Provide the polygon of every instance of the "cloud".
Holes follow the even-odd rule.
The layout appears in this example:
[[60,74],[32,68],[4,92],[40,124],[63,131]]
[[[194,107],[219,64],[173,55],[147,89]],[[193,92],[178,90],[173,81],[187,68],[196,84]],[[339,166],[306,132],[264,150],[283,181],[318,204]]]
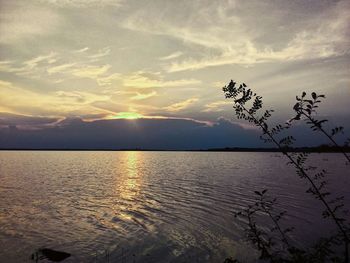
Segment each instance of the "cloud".
[[[234,64],[243,65],[252,65],[262,63],[288,61],[334,57],[350,52],[349,24],[350,18],[350,5],[348,1],[340,1],[324,7],[320,12],[309,13],[303,9],[308,10],[302,5],[291,5],[292,10],[305,16],[299,21],[288,21],[289,17],[282,11],[290,5],[286,3],[278,9],[271,1],[261,4],[257,1],[247,2],[238,2],[216,1],[212,3],[207,3],[192,1],[182,8],[195,11],[176,14],[176,6],[166,3],[157,9],[159,15],[154,15],[154,8],[140,10],[126,19],[122,25],[126,28],[151,34],[162,35],[183,41],[183,44],[189,46],[196,45],[201,48],[196,54],[178,61],[173,61],[163,68],[169,72],[176,72],[201,69],[210,67]],[[265,11],[271,13],[268,19],[262,20],[257,14]],[[271,37],[268,42],[264,40],[265,36]],[[319,9],[324,4],[319,2]]]
[[0,87],[3,88],[9,88],[13,87],[12,83],[7,81],[0,80]]
[[[120,113],[130,118],[95,120],[87,121],[77,118],[68,118],[54,123],[57,119],[43,118],[33,118],[29,116],[0,115],[0,124],[15,124],[24,123],[37,125],[41,125],[40,129],[16,129],[16,127],[0,128],[0,148],[43,149],[133,149],[171,149],[184,150],[231,147],[270,147],[271,145],[263,143],[259,138],[260,131],[250,129],[246,129],[235,123],[222,118],[212,125],[207,124],[188,119],[167,119],[137,118],[129,113]],[[300,145],[319,145],[325,141],[321,135],[317,136],[312,133],[306,133],[305,127],[295,135]]]
[[60,118],[44,117],[21,115],[3,112],[0,112],[0,128],[2,128],[10,126],[15,126],[20,128],[29,129],[37,129],[46,127],[51,126],[57,124],[57,122],[61,120]]
[[173,87],[187,86],[199,84],[202,82],[194,78],[186,79],[165,80],[163,74],[159,72],[138,71],[127,74],[123,74],[112,71],[112,64],[107,64],[101,65],[100,59],[107,55],[112,51],[107,47],[101,49],[96,53],[86,56],[86,54],[90,49],[86,48],[74,52],[75,56],[64,53],[51,52],[48,54],[39,55],[23,61],[0,61],[0,71],[14,74],[34,79],[46,79],[51,78],[52,82],[56,83],[62,83],[65,79],[81,78],[85,78],[93,80],[101,87],[106,87],[111,86],[114,81],[120,82],[122,86],[126,87],[141,88],[150,88]]
[[153,97],[157,95],[157,92],[153,91],[149,93],[135,93],[137,94],[129,99],[133,100],[143,100],[148,98]]
[[[45,76],[48,71],[51,74],[55,72],[60,72],[60,66],[53,66],[59,58],[57,54],[53,52],[48,53],[50,54],[41,55],[25,60],[19,63],[16,61],[0,61],[0,72],[12,73],[16,75],[21,76],[28,77],[34,79],[39,79]],[[52,67],[52,72],[50,71]]]
[[85,47],[74,51],[72,52],[81,53],[85,52],[89,50],[89,47]]
[[17,67],[13,65],[15,63],[12,61],[0,61],[0,71],[2,72],[13,73],[17,73],[25,71],[27,69],[24,67]]
[[232,105],[232,102],[226,101],[224,101],[220,100],[222,101],[217,101],[209,103],[205,105],[205,110],[204,108],[203,112],[219,112],[224,110],[224,106]]
[[176,58],[177,58],[183,55],[184,54],[180,51],[176,51],[176,52],[170,54],[166,56],[159,58],[159,60],[170,60]]
[[[105,85],[109,85],[113,79],[115,79],[118,74],[112,73],[110,72],[111,66],[110,64],[101,65],[99,59],[106,55],[110,52],[110,48],[102,48],[97,53],[86,56],[86,53],[90,48],[85,48],[77,51],[73,51],[74,55],[63,52],[60,53],[56,52],[51,52],[47,54],[40,55],[21,61],[0,61],[0,72],[13,73],[20,76],[25,76],[29,78],[42,79],[46,79],[49,77],[55,78],[59,74],[58,80],[64,80],[64,77],[69,78],[75,77],[82,78],[87,78],[95,80],[98,84]],[[56,78],[52,81],[58,83]]]
[[[122,119],[87,121],[75,118],[69,118],[56,124],[55,126],[43,128],[39,130],[20,130],[0,129],[0,148],[41,148],[48,149],[53,148],[70,149],[74,148],[87,149],[114,149],[133,148],[156,149],[197,149],[232,146],[251,146],[259,144],[255,131],[246,131],[237,125],[227,122],[221,121],[216,124],[211,126],[191,120],[175,119],[133,118],[138,116],[123,112],[119,114],[124,115]],[[130,117],[130,119],[123,118]]]
[[123,0],[38,0],[39,2],[46,3],[61,7],[70,7],[79,8],[98,7],[120,7],[123,2]]
[[93,93],[78,91],[56,91],[55,94],[56,95],[59,97],[64,98],[71,98],[75,100],[79,103],[86,103],[86,104],[95,102],[96,101],[108,101],[110,98],[110,96],[106,95],[93,94]]
[[42,6],[37,6],[25,5],[19,2],[13,1],[1,2],[0,22],[0,43],[9,44],[15,43],[54,34],[63,22],[60,16],[55,12]]
[[188,99],[181,102],[175,103],[166,107],[164,107],[165,110],[171,112],[175,112],[183,110],[187,108],[194,103],[198,101],[198,98],[190,98],[192,99]]
[[75,64],[77,63],[65,63],[67,64],[63,64],[51,67],[48,68],[47,71],[49,74],[62,73],[68,72],[67,71],[67,70],[72,68],[77,65]]
[[[192,1],[187,2],[182,5],[177,5],[170,2],[164,2],[156,7],[150,5],[143,9],[138,10],[128,17],[122,22],[122,26],[131,30],[139,31],[151,34],[163,35],[182,40],[186,43],[213,48],[221,49],[226,47],[228,44],[222,41],[224,35],[229,36],[228,26],[237,29],[233,26],[240,25],[237,16],[226,15],[232,10],[232,4],[225,1],[217,1],[213,2],[205,1]],[[182,11],[186,9],[186,12],[180,12],[180,6]],[[232,41],[235,38],[231,36]]]
[[201,83],[201,81],[194,79],[190,79],[168,80],[164,80],[161,74],[159,73],[155,73],[139,71],[129,75],[123,77],[123,85],[127,87],[142,88],[153,88],[170,87],[185,86],[199,84]]
[[212,83],[212,85],[213,87],[222,89],[227,83],[223,81],[216,81]]
[[111,67],[110,65],[97,66],[89,65],[90,66],[76,68],[71,71],[72,75],[79,77],[86,78],[94,79],[95,80],[104,75],[108,72]]
[[113,81],[116,80],[121,80],[121,76],[123,76],[119,73],[111,73],[113,74],[103,76],[99,76],[97,79],[97,82],[99,86],[108,86],[112,85]]
[[259,132],[260,130],[260,128],[251,123],[243,122],[238,122],[228,118],[221,116],[218,119],[217,117],[217,122],[222,123],[230,123],[234,125],[237,125],[243,129],[248,130],[253,130]]
[[26,69],[32,69],[38,66],[39,63],[46,63],[51,64],[55,62],[56,62],[57,53],[56,55],[54,52],[51,52],[47,55],[42,55],[31,59],[23,62],[23,63],[26,67]]
[[92,105],[96,102],[107,101],[111,98],[106,95],[101,95],[87,92],[75,91],[59,91],[48,93],[38,93],[16,85],[6,81],[0,81],[0,111],[5,111],[10,113],[35,116],[35,115],[44,116],[55,116],[59,117],[71,115],[79,115],[88,113],[93,114],[97,114],[105,112],[105,111],[97,109]]
[[[7,42],[1,42],[0,77],[2,81],[0,95],[0,111],[31,115],[68,117],[81,116],[112,116],[120,112],[135,112],[145,116],[156,116],[216,120],[218,116],[231,116],[232,109],[223,105],[223,94],[219,89],[231,78],[248,83],[265,99],[266,104],[282,109],[278,114],[287,115],[287,108],[296,94],[303,90],[316,90],[326,94],[331,102],[324,106],[335,115],[348,114],[347,102],[349,98],[346,88],[349,84],[349,1],[329,1],[325,0],[291,1],[258,0],[242,1],[219,0],[161,1],[151,4],[144,1],[123,1],[121,7],[114,8],[113,3],[100,1],[59,1],[19,0],[1,2],[0,21],[0,38],[4,37]],[[197,102],[180,104],[197,97]]]
[[94,59],[101,58],[110,54],[111,50],[109,47],[105,47],[105,48],[99,50],[96,54],[90,55],[87,57]]

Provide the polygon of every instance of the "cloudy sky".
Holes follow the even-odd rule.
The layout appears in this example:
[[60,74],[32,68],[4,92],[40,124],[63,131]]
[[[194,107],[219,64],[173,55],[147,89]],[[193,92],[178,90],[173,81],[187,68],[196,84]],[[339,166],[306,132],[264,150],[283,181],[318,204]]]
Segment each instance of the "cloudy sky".
[[181,1],[86,0],[0,0],[0,127],[8,130],[9,125],[16,125],[16,129],[29,130],[47,129],[67,125],[70,119],[97,125],[102,121],[126,119],[151,119],[153,129],[157,130],[157,121],[190,122],[194,128],[201,125],[208,128],[223,124],[223,120],[242,130],[242,134],[249,133],[252,128],[234,119],[230,102],[225,101],[221,88],[231,79],[246,83],[264,98],[265,104],[278,111],[275,115],[276,120],[286,120],[290,114],[297,93],[314,91],[325,94],[327,98],[320,113],[332,119],[333,123],[350,121],[350,1],[312,0],[251,0],[247,1],[231,0],[222,1],[188,0]]

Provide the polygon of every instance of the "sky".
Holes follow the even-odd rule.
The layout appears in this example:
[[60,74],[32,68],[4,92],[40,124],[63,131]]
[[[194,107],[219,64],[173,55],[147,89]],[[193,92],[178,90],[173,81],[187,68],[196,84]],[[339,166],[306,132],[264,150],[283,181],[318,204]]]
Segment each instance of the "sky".
[[[231,102],[224,99],[222,87],[232,79],[246,84],[263,97],[266,107],[275,109],[274,121],[284,121],[290,118],[296,95],[304,91],[325,94],[327,98],[318,114],[331,120],[331,124],[349,126],[350,116],[350,1],[310,0],[256,0],[242,1],[236,0],[216,1],[194,0],[189,1],[77,0],[0,0],[0,147],[87,147],[127,148],[131,147],[148,148],[190,148],[236,146],[259,146],[258,131],[247,123],[235,119]],[[311,135],[301,138],[302,143],[321,143]],[[60,137],[52,136],[59,131]]]

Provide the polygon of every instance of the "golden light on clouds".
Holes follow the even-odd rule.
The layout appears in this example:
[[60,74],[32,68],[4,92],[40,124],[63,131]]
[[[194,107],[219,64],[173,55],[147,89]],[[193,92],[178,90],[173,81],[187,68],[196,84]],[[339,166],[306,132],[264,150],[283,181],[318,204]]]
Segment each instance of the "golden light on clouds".
[[198,98],[192,98],[184,101],[178,102],[170,105],[164,108],[167,111],[171,112],[175,112],[183,110],[187,108],[194,103],[198,101]]
[[[287,107],[299,90],[311,90],[333,96],[338,103],[333,109],[335,113],[347,111],[349,98],[346,88],[350,85],[349,52],[350,5],[348,0],[303,2],[281,1],[277,3],[268,0],[262,4],[260,0],[244,1],[188,1],[183,5],[175,1],[161,1],[154,5],[136,1],[88,0],[57,1],[49,0],[31,0],[1,1],[0,19],[0,92],[1,112],[48,117],[62,117],[109,116],[120,119],[155,118],[178,118],[214,122],[220,117],[230,117],[232,108],[227,106],[220,90],[212,88],[213,83],[220,88],[231,79],[244,82],[257,89],[262,96],[268,96],[273,105]],[[269,13],[268,19],[256,14]]]
[[134,112],[119,112],[119,113],[111,118],[116,119],[128,119],[130,120],[142,118],[143,116],[142,114]]

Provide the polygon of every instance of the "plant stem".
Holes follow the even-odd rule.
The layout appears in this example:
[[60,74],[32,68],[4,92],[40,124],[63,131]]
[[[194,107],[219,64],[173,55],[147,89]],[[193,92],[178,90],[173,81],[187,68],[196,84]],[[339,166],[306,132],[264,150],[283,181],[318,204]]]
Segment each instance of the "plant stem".
[[348,161],[350,164],[350,158],[346,153],[342,147],[338,145],[336,141],[321,127],[315,122],[313,118],[309,117],[311,116],[307,114],[303,111],[302,110],[302,115],[304,115],[307,119],[313,123],[316,128],[320,131],[336,146],[342,153]]
[[287,246],[289,249],[290,245],[285,235],[276,219],[274,218],[270,212],[265,206],[263,203],[262,197],[261,199],[261,205],[265,213],[267,213],[276,226],[278,230],[279,231],[283,241]]
[[255,213],[248,210],[247,213],[248,222],[249,228],[254,236],[257,242],[258,249],[261,249],[262,252],[261,257],[270,257],[272,256],[268,251],[265,244],[264,245],[264,241],[260,236],[257,229],[255,224],[252,219],[252,215]]
[[349,253],[348,248],[349,242],[349,238],[345,230],[337,218],[327,202],[324,198],[315,184],[311,178],[305,171],[293,158],[288,152],[284,150],[280,143],[276,141],[276,140],[271,134],[268,130],[265,122],[263,122],[266,126],[262,125],[262,123],[257,120],[254,115],[249,112],[244,106],[245,105],[240,104],[240,105],[246,113],[248,113],[251,118],[254,119],[255,123],[261,127],[265,134],[267,134],[269,137],[280,150],[301,173],[309,182],[311,185],[314,191],[326,208],[326,209],[331,216],[337,226],[342,234],[344,238],[345,246],[345,262],[349,262]]

